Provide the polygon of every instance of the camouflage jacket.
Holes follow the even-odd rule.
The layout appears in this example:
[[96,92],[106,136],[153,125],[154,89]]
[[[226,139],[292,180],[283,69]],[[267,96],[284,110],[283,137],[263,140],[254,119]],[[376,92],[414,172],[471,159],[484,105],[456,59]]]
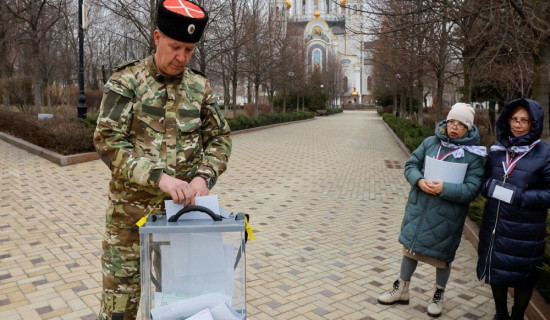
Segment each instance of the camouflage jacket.
[[215,96],[207,79],[187,67],[181,76],[171,77],[160,74],[155,68],[153,55],[141,61],[134,61],[118,67],[105,85],[97,126],[94,135],[95,148],[113,172],[109,188],[109,196],[112,205],[121,204],[131,205],[136,212],[132,216],[141,217],[148,207],[162,198],[170,198],[157,187],[162,172],[189,182],[196,174],[204,174],[212,178],[214,182],[225,171],[231,151],[230,129],[217,104]]

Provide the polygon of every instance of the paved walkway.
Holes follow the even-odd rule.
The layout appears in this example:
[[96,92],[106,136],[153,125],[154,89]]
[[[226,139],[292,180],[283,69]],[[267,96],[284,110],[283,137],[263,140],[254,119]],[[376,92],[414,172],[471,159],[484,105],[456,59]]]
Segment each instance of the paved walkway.
[[[425,312],[435,282],[435,269],[420,263],[411,285],[411,305],[385,306],[378,304],[376,297],[391,286],[399,272],[401,252],[397,239],[409,187],[404,178],[402,166],[408,156],[398,146],[378,115],[369,111],[347,111],[343,114],[236,135],[228,171],[221,177],[213,192],[219,194],[221,205],[231,210],[251,213],[251,225],[262,229],[255,231],[256,239],[247,246],[248,314],[250,319],[429,319]],[[101,274],[99,261],[109,172],[100,160],[62,167],[0,141],[0,319],[95,319],[99,304]],[[465,238],[459,248],[445,296],[445,311],[441,319],[492,319],[493,305],[489,288],[475,279],[476,252]]]

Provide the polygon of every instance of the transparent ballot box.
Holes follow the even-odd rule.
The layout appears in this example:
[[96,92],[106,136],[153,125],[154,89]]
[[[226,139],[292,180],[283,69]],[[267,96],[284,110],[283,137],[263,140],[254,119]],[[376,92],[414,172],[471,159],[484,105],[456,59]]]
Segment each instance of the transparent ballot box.
[[[245,246],[246,238],[244,213],[233,214],[220,207],[220,216],[203,207],[187,207],[168,219],[163,215],[156,217],[150,216],[140,229],[141,281],[141,319],[163,320],[196,319],[230,320],[246,318],[246,309]],[[205,219],[185,219],[185,213],[201,211],[210,216]]]

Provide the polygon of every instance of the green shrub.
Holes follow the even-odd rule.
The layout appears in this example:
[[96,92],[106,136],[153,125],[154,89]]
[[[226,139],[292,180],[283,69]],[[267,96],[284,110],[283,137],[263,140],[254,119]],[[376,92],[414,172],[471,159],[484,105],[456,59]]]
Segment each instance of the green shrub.
[[338,113],[342,113],[343,111],[343,109],[339,108],[328,108],[326,109],[327,111],[327,115],[330,115]]
[[294,112],[292,113],[284,113],[262,114],[257,118],[249,117],[241,115],[234,118],[226,118],[229,124],[232,131],[236,131],[241,130],[263,126],[274,124],[307,119],[315,117],[315,112]]
[[382,118],[411,152],[415,150],[422,142],[426,138],[434,134],[433,129],[425,126],[422,126],[415,122],[410,120],[395,117],[393,114],[383,113]]

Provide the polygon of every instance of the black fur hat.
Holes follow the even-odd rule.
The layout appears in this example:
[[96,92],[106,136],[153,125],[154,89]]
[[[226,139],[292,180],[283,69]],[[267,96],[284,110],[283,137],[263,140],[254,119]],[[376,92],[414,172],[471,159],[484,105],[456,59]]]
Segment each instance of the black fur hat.
[[162,33],[171,38],[182,42],[195,43],[200,40],[208,21],[208,15],[206,11],[196,3],[185,0],[160,0],[157,16],[157,24],[158,28]]

